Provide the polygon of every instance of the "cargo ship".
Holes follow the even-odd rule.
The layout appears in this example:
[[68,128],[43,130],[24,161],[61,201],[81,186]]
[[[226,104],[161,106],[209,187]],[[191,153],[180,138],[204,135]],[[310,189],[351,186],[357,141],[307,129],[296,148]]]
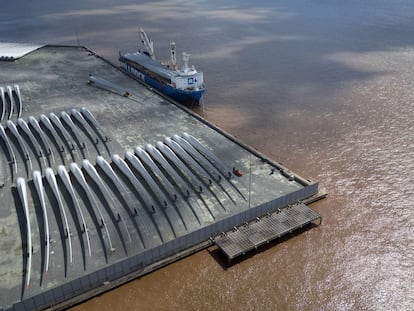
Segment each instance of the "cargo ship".
[[141,80],[153,88],[161,92],[171,98],[183,104],[193,106],[199,104],[205,91],[205,87],[203,79],[203,72],[198,72],[194,66],[189,67],[188,63],[191,55],[185,52],[182,53],[183,65],[181,69],[178,69],[176,58],[176,46],[175,42],[170,42],[170,47],[171,61],[166,64],[160,62],[156,60],[154,50],[153,43],[141,27],[139,31],[145,51],[139,51],[132,53],[119,54],[120,67],[127,72],[136,78]]

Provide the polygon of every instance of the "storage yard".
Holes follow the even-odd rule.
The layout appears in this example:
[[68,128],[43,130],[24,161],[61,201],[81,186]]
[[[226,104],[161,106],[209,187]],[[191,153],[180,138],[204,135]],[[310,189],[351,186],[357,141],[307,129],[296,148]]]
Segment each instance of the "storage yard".
[[[303,226],[321,219],[319,215],[299,201],[319,196],[318,183],[304,179],[241,143],[205,120],[134,80],[108,62],[84,47],[58,46],[44,46],[14,61],[6,57],[0,61],[1,112],[0,149],[0,309],[40,309],[75,300],[80,295],[107,290],[110,283],[128,279],[129,275],[140,275],[217,241],[230,260],[239,255]],[[242,243],[251,234],[249,230],[254,230],[256,242]],[[224,243],[239,243],[238,247],[225,247]],[[246,231],[245,235],[233,236],[236,231]]]

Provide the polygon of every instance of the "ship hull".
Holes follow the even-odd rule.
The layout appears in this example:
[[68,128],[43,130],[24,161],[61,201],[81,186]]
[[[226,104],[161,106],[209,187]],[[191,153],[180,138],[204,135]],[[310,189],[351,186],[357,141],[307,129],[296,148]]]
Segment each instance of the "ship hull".
[[205,89],[190,91],[177,89],[169,85],[160,82],[155,79],[148,76],[143,75],[143,81],[158,91],[175,100],[183,104],[192,106],[195,105],[199,105],[199,104],[204,93]]

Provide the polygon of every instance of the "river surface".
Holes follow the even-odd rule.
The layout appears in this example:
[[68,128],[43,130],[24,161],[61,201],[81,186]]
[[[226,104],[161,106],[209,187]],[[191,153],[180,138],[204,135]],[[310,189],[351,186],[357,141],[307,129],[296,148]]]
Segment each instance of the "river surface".
[[157,59],[168,58],[168,42],[174,38],[179,52],[185,50],[192,54],[191,63],[204,72],[207,89],[203,106],[198,112],[217,125],[303,176],[320,182],[329,194],[328,198],[311,206],[324,216],[322,225],[294,236],[229,267],[223,266],[223,259],[213,248],[198,253],[80,305],[72,310],[405,310],[413,310],[414,298],[414,2],[410,0],[344,0],[250,1],[243,0],[177,1],[104,1],[90,0],[57,2],[52,0],[42,1],[0,0],[0,41],[69,44],[82,44],[115,62],[118,51],[133,51],[139,47],[137,28],[142,25],[155,43]]

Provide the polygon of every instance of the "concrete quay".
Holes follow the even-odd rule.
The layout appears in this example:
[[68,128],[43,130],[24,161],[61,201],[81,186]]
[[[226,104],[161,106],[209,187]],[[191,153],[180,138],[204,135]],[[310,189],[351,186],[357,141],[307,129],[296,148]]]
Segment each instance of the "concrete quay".
[[[84,47],[70,46],[45,46],[13,61],[0,61],[0,86],[19,86],[20,95],[5,95],[0,98],[2,113],[0,138],[0,309],[35,310],[67,306],[160,267],[209,245],[214,237],[235,227],[303,200],[318,196],[318,183],[307,180],[255,151],[195,114],[139,83],[108,62]],[[108,90],[88,83],[90,75],[112,83]],[[234,169],[241,171],[243,175],[234,174]]]

